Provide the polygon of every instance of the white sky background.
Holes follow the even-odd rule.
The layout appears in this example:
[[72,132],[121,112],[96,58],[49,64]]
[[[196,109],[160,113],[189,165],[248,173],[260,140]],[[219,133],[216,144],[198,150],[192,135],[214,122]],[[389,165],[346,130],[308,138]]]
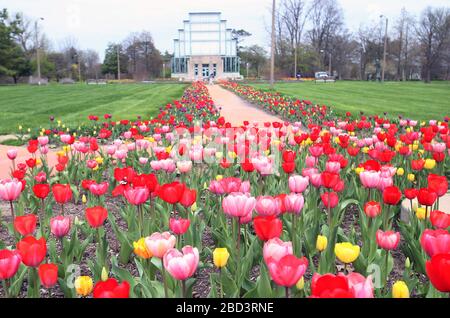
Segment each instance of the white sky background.
[[[269,42],[267,28],[271,21],[270,12],[272,0],[0,0],[0,8],[6,7],[10,12],[22,12],[31,19],[42,17],[46,18],[41,23],[41,27],[56,48],[68,37],[75,38],[80,48],[85,49],[89,48],[97,51],[102,59],[108,42],[122,41],[129,33],[147,30],[152,33],[157,47],[162,53],[166,50],[172,53],[173,49],[173,39],[177,34],[177,30],[182,27],[182,21],[187,18],[189,12],[202,11],[219,11],[223,13],[223,18],[228,20],[228,27],[239,29],[243,28],[253,34],[243,45],[259,44],[266,47]],[[360,25],[370,21],[379,21],[379,15],[384,14],[393,22],[398,16],[403,6],[411,13],[417,15],[427,6],[450,6],[450,0],[338,0],[343,9],[347,28],[355,32]]]

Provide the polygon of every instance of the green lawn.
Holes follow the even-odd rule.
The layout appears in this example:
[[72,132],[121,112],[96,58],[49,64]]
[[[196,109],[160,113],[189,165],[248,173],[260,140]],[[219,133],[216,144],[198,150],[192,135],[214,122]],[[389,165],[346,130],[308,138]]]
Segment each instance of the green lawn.
[[[383,114],[384,111],[393,116],[402,115],[408,118],[421,120],[436,119],[441,120],[446,116],[450,115],[450,82],[435,82],[431,84],[425,84],[421,82],[409,82],[405,83],[397,82],[387,82],[383,84],[372,82],[363,82],[339,81],[335,83],[317,83],[312,82],[290,83],[280,83],[275,85],[275,90],[288,95],[303,99],[311,100],[312,102],[332,106],[335,111],[341,114],[349,111],[356,115],[361,111],[369,115]],[[252,84],[254,87],[267,89],[270,87],[266,84]]]
[[37,128],[41,126],[48,126],[50,116],[54,116],[58,120],[71,125],[75,125],[87,120],[87,116],[92,114],[101,117],[107,113],[113,114],[113,119],[135,119],[139,115],[146,119],[157,114],[160,107],[181,97],[187,85],[175,84],[154,84],[94,85],[60,85],[54,84],[42,87],[25,85],[11,86],[0,86],[0,134],[16,132],[19,124],[26,128]]

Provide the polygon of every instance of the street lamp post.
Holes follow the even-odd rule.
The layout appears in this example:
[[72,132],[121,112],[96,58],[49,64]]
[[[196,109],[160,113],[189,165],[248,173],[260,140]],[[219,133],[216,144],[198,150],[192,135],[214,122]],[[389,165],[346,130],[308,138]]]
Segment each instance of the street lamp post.
[[167,64],[163,63],[163,79],[165,79],[166,75],[165,73],[166,65]]
[[388,23],[388,18],[382,15],[379,17],[381,18],[385,17],[386,21],[385,30],[384,44],[383,55],[382,75],[381,81],[384,82],[385,76],[386,63],[387,47],[387,41]]
[[43,21],[44,19],[45,18],[41,17],[39,19],[35,21],[35,32],[36,58],[37,65],[38,79],[38,85],[41,85],[41,74],[40,55],[40,47],[38,31],[38,21],[41,20]]
[[117,78],[119,82],[121,79],[120,62],[120,46],[118,43],[117,48],[117,69],[118,67],[117,74]]
[[249,77],[249,67],[250,65],[247,61],[246,66],[247,80]]

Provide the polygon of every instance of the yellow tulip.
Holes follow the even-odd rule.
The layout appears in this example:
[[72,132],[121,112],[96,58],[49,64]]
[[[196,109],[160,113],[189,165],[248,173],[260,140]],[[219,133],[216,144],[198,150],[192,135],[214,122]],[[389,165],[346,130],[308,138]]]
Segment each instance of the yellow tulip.
[[197,210],[197,206],[196,202],[194,202],[191,207],[191,212],[195,212]]
[[38,165],[38,166],[42,164],[42,160],[40,159],[36,159],[36,165]]
[[368,147],[363,147],[362,150],[363,153],[368,153],[369,149]]
[[87,296],[92,292],[93,288],[93,281],[91,277],[87,276],[79,276],[75,281],[75,289],[77,294],[84,297]]
[[141,258],[146,259],[148,259],[152,257],[152,255],[150,251],[148,251],[148,250],[145,243],[145,238],[140,238],[138,241],[134,242],[133,243],[134,253]]
[[316,249],[321,252],[325,250],[327,246],[328,241],[326,236],[318,235],[316,242]]
[[408,287],[404,281],[397,281],[392,287],[392,297],[395,298],[409,298],[410,296]]
[[403,176],[405,172],[403,168],[398,168],[396,174],[399,176]]
[[299,290],[303,290],[305,282],[304,284],[304,277],[302,276],[300,280],[296,283],[296,288]]
[[223,175],[217,175],[216,177],[216,181],[221,181],[223,179]]
[[346,264],[352,263],[354,261],[358,258],[360,252],[360,248],[358,245],[354,245],[348,242],[343,242],[345,243],[337,243],[334,250],[337,257],[340,261]]
[[407,175],[407,179],[411,182],[413,182],[415,179],[415,175],[411,173]]
[[436,165],[436,161],[433,159],[426,159],[425,161],[424,168],[429,170],[433,169]]
[[357,175],[358,175],[365,170],[363,169],[365,168],[360,167],[357,167],[356,169],[355,167],[355,171]]
[[87,203],[87,199],[86,195],[83,194],[82,199],[82,203],[85,204]]
[[216,267],[221,268],[226,266],[230,255],[227,249],[228,248],[216,248],[213,252],[213,260]]
[[430,211],[429,210],[427,214],[426,212],[426,208],[422,207],[418,208],[417,207],[416,213],[416,217],[420,220],[424,220],[424,219],[429,217],[430,213]]
[[109,274],[106,268],[104,266],[102,269],[101,276],[101,280],[103,281],[107,281],[109,277]]

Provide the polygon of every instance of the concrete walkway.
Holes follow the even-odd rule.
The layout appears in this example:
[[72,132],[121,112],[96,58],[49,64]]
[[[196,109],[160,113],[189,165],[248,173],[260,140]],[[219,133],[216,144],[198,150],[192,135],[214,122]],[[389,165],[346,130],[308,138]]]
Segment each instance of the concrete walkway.
[[214,101],[216,106],[221,108],[221,114],[225,119],[228,122],[237,127],[243,125],[243,121],[247,120],[251,123],[256,122],[261,126],[266,122],[283,122],[283,120],[260,109],[249,103],[233,93],[223,88],[219,85],[208,85],[209,94]]

